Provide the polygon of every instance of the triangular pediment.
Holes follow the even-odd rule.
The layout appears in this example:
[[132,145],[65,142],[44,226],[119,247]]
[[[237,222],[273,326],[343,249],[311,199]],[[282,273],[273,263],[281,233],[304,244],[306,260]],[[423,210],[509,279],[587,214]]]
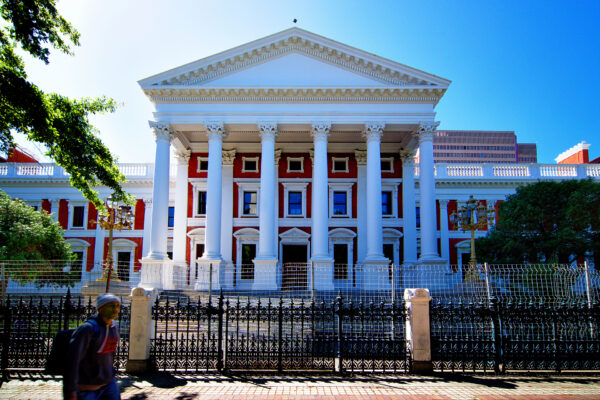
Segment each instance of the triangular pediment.
[[292,28],[212,56],[179,67],[142,80],[138,83],[147,91],[158,88],[207,87],[350,87],[426,88],[432,90],[446,90],[450,81],[374,55],[298,28]]

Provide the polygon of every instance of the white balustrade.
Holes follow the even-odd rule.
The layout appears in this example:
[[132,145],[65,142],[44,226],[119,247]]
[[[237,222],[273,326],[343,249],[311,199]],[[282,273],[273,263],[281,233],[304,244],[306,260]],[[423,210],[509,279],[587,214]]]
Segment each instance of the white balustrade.
[[17,164],[16,175],[21,176],[53,176],[55,164],[49,164],[27,163]]
[[135,176],[140,177],[146,177],[148,170],[148,164],[119,164],[118,167],[119,171],[126,176],[133,177]]
[[551,165],[540,165],[540,177],[577,177],[577,171],[576,166],[570,165],[566,165],[555,164]]
[[0,176],[6,176],[8,173],[8,166],[6,165],[0,165]]
[[530,169],[528,165],[521,165],[515,164],[517,165],[497,165],[493,166],[493,177],[527,177],[531,176]]
[[594,177],[599,178],[600,176],[600,165],[587,165],[586,171],[586,175],[589,177]]

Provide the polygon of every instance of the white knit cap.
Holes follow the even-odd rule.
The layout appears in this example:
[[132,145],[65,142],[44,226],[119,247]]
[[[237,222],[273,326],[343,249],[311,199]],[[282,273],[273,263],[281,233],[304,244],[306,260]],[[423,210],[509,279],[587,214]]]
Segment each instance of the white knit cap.
[[121,303],[119,298],[116,296],[110,293],[103,293],[98,296],[96,300],[96,309],[100,308],[104,305],[111,302],[116,302]]

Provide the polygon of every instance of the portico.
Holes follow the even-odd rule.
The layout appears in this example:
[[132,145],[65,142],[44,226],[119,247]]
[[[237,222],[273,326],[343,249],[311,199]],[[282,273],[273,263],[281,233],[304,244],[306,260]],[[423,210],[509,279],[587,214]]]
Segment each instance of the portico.
[[[355,233],[356,258],[352,253],[349,263],[363,265],[365,289],[380,289],[389,260],[384,255],[383,228],[396,230],[405,250],[400,259],[406,262],[438,263],[436,206],[432,138],[437,124],[433,109],[449,85],[449,81],[361,51],[297,28],[293,28],[231,50],[140,81],[141,86],[156,108],[155,121],[151,122],[157,140],[150,251],[143,261],[142,284],[158,286],[158,268],[164,270],[170,261],[166,254],[169,154],[170,145],[180,154],[179,162],[189,155],[188,168],[178,167],[175,206],[174,257],[180,265],[187,231],[204,227],[204,252],[195,262],[200,267],[195,288],[203,289],[209,280],[217,287],[225,283],[225,272],[220,268],[223,263],[241,263],[233,246],[242,246],[234,232],[243,229],[258,230],[258,244],[244,242],[246,246],[256,246],[252,265],[254,290],[276,290],[281,288],[280,235],[293,228],[305,232],[310,241],[310,261],[315,267],[315,288],[333,291],[335,282],[331,232],[340,227]],[[412,160],[418,149],[420,162],[419,188],[421,252],[417,261],[416,192]],[[233,155],[232,172],[223,163],[225,153]],[[384,184],[401,185],[403,190],[388,192]],[[401,213],[387,213],[398,204],[402,205]],[[365,165],[359,158],[358,154],[366,155]],[[382,171],[383,160],[391,164]],[[182,218],[181,206],[187,210]]]

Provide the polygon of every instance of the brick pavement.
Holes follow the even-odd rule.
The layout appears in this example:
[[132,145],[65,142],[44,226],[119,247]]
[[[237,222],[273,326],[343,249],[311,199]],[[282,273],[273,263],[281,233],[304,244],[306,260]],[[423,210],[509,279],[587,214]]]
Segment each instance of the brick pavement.
[[[156,399],[201,400],[231,399],[238,400],[289,400],[293,399],[318,400],[364,399],[369,400],[489,400],[494,399],[515,400],[600,400],[600,376],[563,375],[547,376],[507,376],[461,375],[443,374],[426,377],[409,375],[359,375],[342,377],[338,376],[260,376],[256,375],[234,376],[221,375],[175,376],[167,374],[157,374],[144,378],[123,375],[119,380],[122,390],[122,398],[132,400]],[[61,399],[61,380],[25,379],[8,381],[0,389],[0,399]]]

